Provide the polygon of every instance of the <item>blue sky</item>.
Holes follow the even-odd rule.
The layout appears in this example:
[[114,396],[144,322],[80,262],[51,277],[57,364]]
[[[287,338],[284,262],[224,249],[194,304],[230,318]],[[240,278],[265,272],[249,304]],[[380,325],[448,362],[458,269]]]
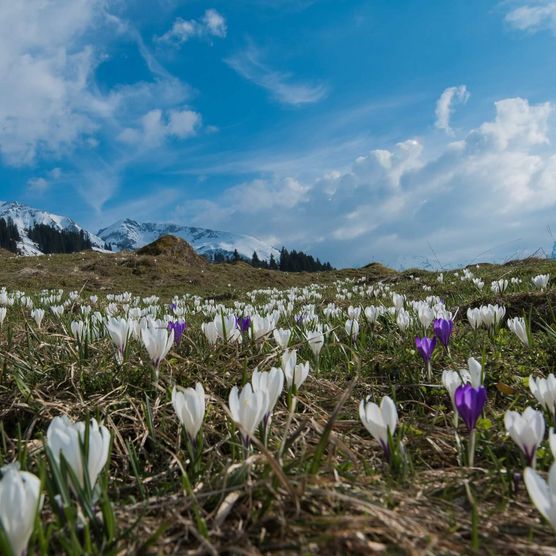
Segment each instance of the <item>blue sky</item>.
[[92,231],[127,216],[142,221],[169,221],[253,234],[275,245],[304,249],[339,266],[365,264],[373,259],[394,265],[428,256],[445,265],[528,254],[541,247],[550,252],[556,227],[556,165],[554,104],[556,100],[556,2],[465,0],[430,2],[403,0],[42,0],[38,2],[0,0],[0,197],[68,215]]

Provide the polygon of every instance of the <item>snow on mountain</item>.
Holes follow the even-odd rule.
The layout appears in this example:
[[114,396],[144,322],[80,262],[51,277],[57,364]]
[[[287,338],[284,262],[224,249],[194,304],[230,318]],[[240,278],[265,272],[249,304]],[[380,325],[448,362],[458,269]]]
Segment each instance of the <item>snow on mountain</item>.
[[49,226],[59,231],[79,232],[83,231],[93,245],[93,249],[100,251],[104,251],[104,241],[95,235],[81,227],[71,219],[67,217],[54,214],[38,209],[33,208],[16,202],[10,202],[0,201],[0,218],[11,219],[17,227],[22,240],[18,244],[18,249],[22,255],[43,255],[36,243],[31,240],[28,235],[28,231],[33,228],[36,224],[41,224]]
[[211,258],[217,255],[221,254],[227,258],[231,257],[235,248],[242,257],[250,259],[256,250],[259,259],[268,260],[272,254],[278,260],[280,251],[254,237],[230,232],[217,231],[209,229],[172,224],[152,223],[140,223],[130,219],[121,220],[106,228],[99,230],[97,235],[105,242],[110,244],[115,251],[125,249],[134,250],[154,241],[164,235],[175,235],[185,240],[201,255]]

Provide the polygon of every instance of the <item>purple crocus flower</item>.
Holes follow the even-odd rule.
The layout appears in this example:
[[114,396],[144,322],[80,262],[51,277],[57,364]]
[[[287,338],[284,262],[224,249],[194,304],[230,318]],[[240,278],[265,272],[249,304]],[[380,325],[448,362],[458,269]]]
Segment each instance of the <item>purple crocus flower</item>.
[[460,385],[455,391],[454,400],[456,409],[466,424],[469,432],[473,431],[477,421],[482,412],[487,400],[487,392],[484,386],[480,386],[476,389],[470,384]]
[[174,330],[174,341],[177,346],[180,343],[182,335],[187,327],[185,320],[178,320],[176,321],[170,321],[168,324],[168,331]]
[[237,317],[236,320],[237,326],[239,330],[243,333],[245,333],[249,330],[251,323],[251,318],[248,316],[243,316],[241,317]]
[[452,334],[454,323],[451,319],[438,318],[434,320],[433,326],[435,337],[437,337],[444,347],[447,349],[451,334]]
[[430,338],[426,337],[420,338],[416,335],[415,341],[417,350],[427,365],[430,361],[436,345],[436,337]]

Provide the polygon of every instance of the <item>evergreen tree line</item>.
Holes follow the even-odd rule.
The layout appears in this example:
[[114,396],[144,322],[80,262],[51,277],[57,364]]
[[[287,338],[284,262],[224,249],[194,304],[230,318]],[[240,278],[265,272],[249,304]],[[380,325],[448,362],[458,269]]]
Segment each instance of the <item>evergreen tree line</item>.
[[37,224],[28,231],[29,238],[36,243],[41,251],[46,254],[59,253],[70,253],[92,249],[92,243],[83,230],[79,231],[57,230],[45,224]]
[[[318,259],[301,251],[293,250],[289,251],[284,247],[282,247],[278,261],[272,253],[269,260],[261,260],[255,250],[250,260],[246,261],[254,267],[289,272],[313,272],[334,270],[329,262],[323,263]],[[218,263],[231,261],[232,262],[243,260],[236,248],[230,258],[226,258],[223,254],[219,253],[213,257],[213,261]]]
[[16,226],[11,218],[6,219],[4,218],[0,218],[0,247],[10,251],[17,254],[17,242],[21,240],[19,232]]

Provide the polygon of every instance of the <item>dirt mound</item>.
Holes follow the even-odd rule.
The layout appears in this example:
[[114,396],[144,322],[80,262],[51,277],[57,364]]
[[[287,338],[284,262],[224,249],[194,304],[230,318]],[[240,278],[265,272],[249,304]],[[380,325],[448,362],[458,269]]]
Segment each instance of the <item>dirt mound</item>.
[[144,256],[149,256],[167,258],[172,258],[177,263],[186,264],[189,266],[204,267],[208,266],[207,261],[202,257],[196,253],[189,243],[182,239],[171,235],[166,235],[159,238],[153,242],[141,248],[136,251],[137,255]]

